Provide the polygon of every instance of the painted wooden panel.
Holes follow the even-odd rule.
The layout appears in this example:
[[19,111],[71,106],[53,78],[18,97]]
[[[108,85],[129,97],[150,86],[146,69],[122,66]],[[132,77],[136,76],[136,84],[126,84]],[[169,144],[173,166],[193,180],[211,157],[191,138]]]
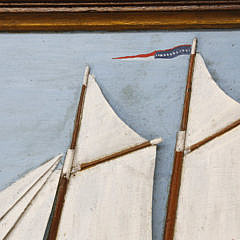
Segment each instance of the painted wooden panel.
[[1,34],[0,43],[0,69],[1,77],[0,126],[1,136],[0,147],[1,153],[0,188],[3,189],[29,171],[54,156],[61,152],[66,152],[69,147],[82,78],[86,63],[90,65],[104,94],[118,116],[133,129],[146,139],[152,139],[159,136],[163,137],[164,141],[157,152],[156,165],[154,180],[153,209],[153,239],[158,240],[162,238],[166,208],[176,135],[180,122],[187,71],[188,61],[188,56],[181,56],[172,60],[132,61],[118,61],[111,59],[114,57],[139,54],[159,49],[166,49],[181,44],[190,44],[194,37],[198,38],[198,49],[201,53],[209,71],[219,86],[230,96],[240,102],[240,81],[236,80],[239,75],[240,49],[240,36],[239,31],[220,31],[175,31],[121,32],[69,33]]

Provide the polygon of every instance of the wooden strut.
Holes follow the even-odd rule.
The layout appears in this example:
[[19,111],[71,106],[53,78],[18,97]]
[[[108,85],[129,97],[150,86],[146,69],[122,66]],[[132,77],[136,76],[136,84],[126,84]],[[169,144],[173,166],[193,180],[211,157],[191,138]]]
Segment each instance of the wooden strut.
[[82,163],[80,166],[80,171],[84,170],[88,168],[93,167],[101,163],[103,163],[125,155],[141,149],[154,145],[158,144],[162,141],[159,137],[159,139],[155,139],[151,141],[147,141],[141,144],[128,148],[118,152],[112,154],[104,157],[97,160],[92,161],[87,163]]
[[207,137],[200,141],[194,144],[187,148],[186,148],[185,152],[188,153],[189,153],[195,150],[203,145],[216,138],[217,137],[218,137],[231,130],[236,127],[240,125],[240,119],[237,120],[224,128],[212,135]]
[[189,63],[187,82],[185,92],[185,96],[181,123],[180,130],[184,135],[182,139],[183,143],[181,149],[178,148],[178,138],[177,140],[174,159],[173,171],[171,181],[169,196],[168,200],[167,213],[164,232],[164,240],[173,240],[177,208],[178,202],[179,192],[181,181],[181,177],[183,161],[184,154],[185,136],[185,132],[187,128],[188,117],[189,113],[189,108],[191,95],[192,83],[192,79],[194,68],[195,59],[196,53],[196,49],[197,39],[194,39],[193,41],[191,53]]
[[[63,173],[63,169],[58,184],[58,189],[55,197],[54,206],[52,211],[53,213],[49,231],[47,234],[47,238],[48,240],[52,240],[56,239],[61,216],[63,207],[64,205],[64,201],[69,181],[69,175],[68,177],[66,173]],[[82,112],[84,103],[84,99],[86,91],[88,75],[89,75],[89,67],[87,67],[85,71],[84,80],[82,87],[81,92],[79,103],[76,115],[74,127],[70,149],[74,150],[76,145],[78,134],[80,128]]]

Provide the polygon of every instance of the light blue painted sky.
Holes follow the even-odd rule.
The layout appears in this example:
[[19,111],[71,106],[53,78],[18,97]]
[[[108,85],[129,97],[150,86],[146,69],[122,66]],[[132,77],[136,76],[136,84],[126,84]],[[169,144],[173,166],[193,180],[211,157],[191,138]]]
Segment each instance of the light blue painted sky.
[[191,43],[194,36],[199,38],[198,50],[202,55],[212,76],[223,90],[236,100],[240,102],[240,83],[238,79],[240,74],[240,31],[209,31],[187,32],[157,31],[153,32],[84,33],[34,34],[1,34],[0,41],[0,140],[0,149],[1,153],[0,164],[0,189],[4,188],[28,171],[61,152],[65,153],[70,143],[75,113],[78,101],[84,68],[88,63],[105,96],[118,115],[137,132],[147,139],[151,139],[160,136],[165,140],[158,149],[155,173],[153,208],[153,240],[161,239],[166,211],[166,204],[171,173],[175,141],[175,136],[180,124],[181,115],[188,64],[188,56],[182,56],[170,60],[158,59],[151,61],[125,61],[111,60],[115,57],[148,52],[158,49],[170,48],[176,45]]

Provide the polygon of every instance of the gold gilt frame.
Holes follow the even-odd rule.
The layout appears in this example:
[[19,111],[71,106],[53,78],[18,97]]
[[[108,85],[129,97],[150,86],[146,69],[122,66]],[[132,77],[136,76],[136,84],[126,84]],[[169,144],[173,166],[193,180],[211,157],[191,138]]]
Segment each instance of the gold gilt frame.
[[108,31],[131,30],[146,30],[169,29],[200,29],[239,28],[240,24],[240,0],[218,0],[214,1],[204,0],[164,0],[160,1],[122,0],[101,0],[90,0],[86,1],[82,0],[0,0],[0,31],[5,32],[51,31],[86,31],[101,30]]

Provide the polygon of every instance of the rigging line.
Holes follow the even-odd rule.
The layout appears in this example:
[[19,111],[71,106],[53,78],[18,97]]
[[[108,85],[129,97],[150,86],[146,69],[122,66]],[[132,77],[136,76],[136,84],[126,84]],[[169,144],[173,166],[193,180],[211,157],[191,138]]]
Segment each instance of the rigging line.
[[177,208],[178,204],[179,191],[180,189],[182,169],[184,152],[185,142],[185,136],[187,127],[189,111],[190,100],[191,98],[192,80],[194,69],[195,60],[196,52],[197,41],[196,37],[193,41],[189,63],[187,79],[183,109],[181,124],[179,134],[178,132],[177,138],[175,152],[173,169],[169,193],[167,209],[167,214],[165,223],[164,236],[163,240],[173,240],[176,217]]
[[218,137],[235,128],[240,125],[240,119],[239,119],[234,122],[230,124],[214,134],[211,135],[196,143],[187,148],[186,147],[185,154],[187,154],[195,150],[212,140]]
[[[128,148],[118,152],[112,154],[96,160],[86,163],[84,163],[80,164],[80,170],[77,170],[80,171],[85,170],[91,167],[93,167],[101,163],[103,163],[114,159],[125,155],[141,149],[154,145],[156,145],[162,142],[162,139],[160,138],[155,139],[150,141],[147,141],[138,145]],[[73,173],[77,172],[77,171],[73,172]]]
[[15,207],[17,203],[19,203],[34,186],[46,175],[57,162],[59,162],[60,158],[64,155],[61,154],[59,155],[58,155],[56,160],[42,175],[38,178],[36,180],[28,189],[29,190],[26,190],[20,198],[16,200],[16,202],[3,214],[0,218],[0,222],[4,219],[7,214]]
[[79,131],[80,130],[83,108],[84,102],[87,86],[88,79],[90,70],[88,66],[87,66],[85,70],[81,91],[78,108],[77,111],[74,125],[74,129],[70,148],[69,155],[68,157],[68,153],[67,153],[62,170],[58,185],[53,207],[52,209],[52,213],[49,219],[50,225],[50,230],[46,229],[45,235],[46,234],[48,240],[52,240],[56,239],[58,231],[58,227],[60,222],[62,211],[64,204],[64,199],[66,194],[69,181],[69,174],[71,170],[74,157],[74,149],[75,149]]
[[55,168],[53,165],[52,168],[53,170],[52,171],[46,179],[41,186],[33,196],[29,202],[21,213],[18,217],[14,224],[13,225],[6,234],[3,238],[2,240],[7,240],[8,237],[20,220],[27,210],[32,204],[32,203],[36,197],[37,197],[39,193],[43,188],[46,184],[52,175],[57,165],[55,161]]

